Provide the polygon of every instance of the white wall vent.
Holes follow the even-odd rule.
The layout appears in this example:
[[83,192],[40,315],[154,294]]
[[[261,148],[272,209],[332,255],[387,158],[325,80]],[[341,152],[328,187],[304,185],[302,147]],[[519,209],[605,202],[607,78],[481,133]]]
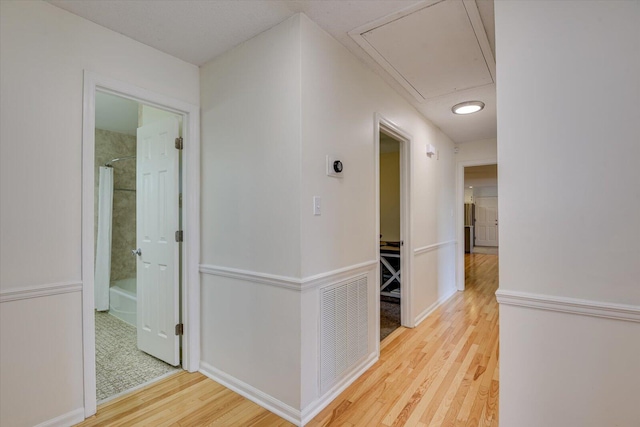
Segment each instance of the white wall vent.
[[363,357],[368,353],[368,297],[367,276],[363,275],[343,283],[321,289],[320,330],[320,380],[321,391],[324,392],[338,380]]

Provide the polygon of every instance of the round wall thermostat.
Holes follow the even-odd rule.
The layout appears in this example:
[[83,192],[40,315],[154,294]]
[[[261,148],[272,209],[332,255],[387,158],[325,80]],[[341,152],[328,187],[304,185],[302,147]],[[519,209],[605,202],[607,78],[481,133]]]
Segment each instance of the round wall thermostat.
[[337,160],[333,162],[333,170],[337,173],[341,173],[343,169],[343,165],[341,161],[339,160]]

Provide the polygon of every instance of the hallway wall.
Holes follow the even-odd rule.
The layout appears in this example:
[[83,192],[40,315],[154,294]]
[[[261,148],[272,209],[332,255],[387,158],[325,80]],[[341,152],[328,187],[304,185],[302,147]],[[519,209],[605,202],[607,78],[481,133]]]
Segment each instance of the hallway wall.
[[[454,292],[453,197],[454,166],[452,141],[337,42],[302,13],[244,43],[201,68],[203,182],[202,187],[203,230],[202,243],[202,371],[215,378],[222,379],[293,420],[305,419],[327,402],[328,392],[320,389],[319,332],[320,287],[333,285],[355,274],[367,275],[368,354],[360,362],[372,362],[376,355],[375,304],[378,291],[375,279],[379,241],[376,228],[374,130],[375,113],[380,113],[412,135],[412,179],[413,245],[406,250],[415,259],[413,317]],[[326,155],[338,155],[345,165],[343,179],[326,176]],[[426,143],[434,144],[440,152],[439,160],[425,156]],[[322,198],[321,216],[313,215],[312,203],[314,195]],[[343,377],[352,381],[358,371],[352,368]]]
[[32,426],[55,419],[61,425],[70,425],[84,418],[82,338],[82,273],[81,268],[83,71],[88,70],[197,105],[199,101],[198,68],[79,17],[42,1],[1,1],[0,6],[0,92],[0,255],[0,425],[17,427]]
[[640,122],[640,1],[570,1],[554,2],[520,1],[495,3],[498,95],[498,153],[500,177],[500,291],[500,424],[507,426],[634,426],[640,424],[640,288],[638,280],[640,276],[640,171],[638,167]]
[[[374,140],[378,130],[374,126],[375,113],[380,114],[410,134],[411,177],[410,208],[412,223],[411,238],[404,248],[404,253],[413,263],[412,279],[411,322],[415,322],[432,306],[455,292],[454,273],[454,165],[453,142],[434,125],[425,119],[379,77],[367,68],[344,47],[304,15],[301,15],[302,88],[301,227],[301,277],[313,277],[368,263],[372,265],[368,272],[369,302],[369,353],[374,354],[379,337],[375,332],[375,325],[378,321],[375,304],[378,293],[375,277],[379,238],[376,227],[376,198]],[[327,395],[319,389],[319,329],[320,286],[302,293],[302,407],[309,411]],[[328,177],[325,171],[325,155],[339,155],[344,164],[344,177],[340,179]],[[311,208],[313,196],[322,196],[323,211],[321,216],[313,216]],[[439,158],[426,156],[426,146],[430,142],[439,152]]]
[[[216,274],[202,274],[201,366],[209,373],[219,372],[262,392],[295,410],[300,404],[300,295],[296,288],[278,287],[279,280],[300,277],[300,65],[299,17],[293,17],[229,51],[201,68],[202,180],[202,238],[201,261],[205,271]],[[230,270],[239,273],[241,277],[224,277]],[[275,278],[275,285],[264,282]]]

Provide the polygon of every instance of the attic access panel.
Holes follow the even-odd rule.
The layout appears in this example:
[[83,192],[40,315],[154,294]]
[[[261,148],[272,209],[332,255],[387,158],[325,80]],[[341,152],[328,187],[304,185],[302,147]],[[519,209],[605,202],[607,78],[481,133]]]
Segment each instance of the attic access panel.
[[495,64],[477,8],[474,1],[447,0],[428,4],[421,4],[418,8],[400,15],[392,16],[352,32],[352,37],[406,88],[420,102],[444,95],[493,83],[493,72]]

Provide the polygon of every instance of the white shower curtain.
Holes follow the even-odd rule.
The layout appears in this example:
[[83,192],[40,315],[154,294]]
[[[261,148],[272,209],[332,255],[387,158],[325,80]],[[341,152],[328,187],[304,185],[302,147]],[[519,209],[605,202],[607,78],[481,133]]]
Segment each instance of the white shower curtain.
[[113,186],[113,169],[110,167],[99,167],[99,174],[98,215],[98,223],[94,283],[94,291],[95,309],[99,311],[105,311],[109,309],[109,294],[110,280],[111,258],[112,222]]

